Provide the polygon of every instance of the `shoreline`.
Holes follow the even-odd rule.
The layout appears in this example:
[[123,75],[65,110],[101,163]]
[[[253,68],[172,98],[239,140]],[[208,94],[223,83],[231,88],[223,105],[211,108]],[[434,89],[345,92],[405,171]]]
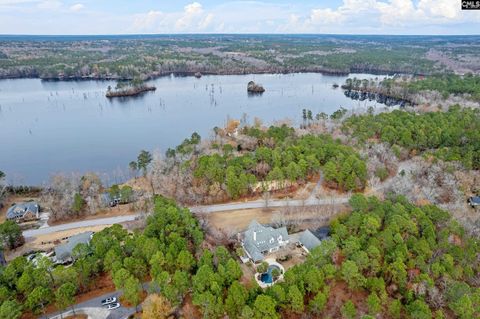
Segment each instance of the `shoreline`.
[[[372,69],[352,68],[348,71],[344,70],[340,70],[318,69],[314,68],[310,69],[291,70],[285,70],[281,71],[277,70],[257,70],[250,72],[235,71],[225,72],[217,71],[179,71],[161,72],[145,75],[145,81],[153,80],[168,76],[183,77],[196,77],[195,74],[199,72],[204,76],[254,75],[282,75],[297,74],[314,73],[329,76],[347,76],[351,74],[363,73],[381,76],[391,76],[397,74],[426,76],[426,74],[414,74],[403,71],[390,71],[379,69]],[[40,76],[0,76],[0,80],[31,79],[38,79],[47,82],[61,82],[84,81],[125,81],[132,80],[132,78],[128,78],[113,76],[85,76],[79,77],[75,76],[71,77],[53,77],[43,78]]]

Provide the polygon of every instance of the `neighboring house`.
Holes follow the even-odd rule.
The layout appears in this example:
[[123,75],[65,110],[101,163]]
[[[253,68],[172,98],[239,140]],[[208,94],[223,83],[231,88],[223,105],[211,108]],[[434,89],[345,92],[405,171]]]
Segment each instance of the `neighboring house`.
[[93,232],[89,231],[87,232],[81,233],[68,238],[66,243],[59,245],[54,248],[55,254],[55,262],[62,264],[73,261],[72,256],[73,249],[79,244],[89,244],[91,239],[93,235]]
[[12,220],[29,220],[39,218],[39,214],[40,208],[36,202],[32,201],[30,202],[25,202],[12,205],[7,211],[7,216],[6,214],[7,219]]
[[108,193],[105,193],[101,194],[102,203],[106,206],[114,207],[120,204],[121,202],[121,198],[120,196],[111,198],[113,197]]
[[307,253],[310,253],[311,250],[320,245],[321,241],[326,239],[329,237],[329,233],[330,231],[329,227],[322,227],[312,232],[312,231],[308,230],[308,229],[301,233],[298,242]]
[[275,229],[271,227],[261,225],[255,220],[253,220],[246,231],[241,234],[242,238],[242,246],[249,258],[256,263],[262,261],[265,255],[276,251],[289,243],[289,236],[286,227]]
[[103,204],[103,205],[107,206],[114,207],[121,204],[126,204],[132,202],[134,195],[132,194],[128,195],[128,197],[125,197],[121,192],[113,196],[110,193],[106,192],[101,194],[101,200]]
[[471,207],[480,207],[480,196],[473,196],[469,198],[468,202]]

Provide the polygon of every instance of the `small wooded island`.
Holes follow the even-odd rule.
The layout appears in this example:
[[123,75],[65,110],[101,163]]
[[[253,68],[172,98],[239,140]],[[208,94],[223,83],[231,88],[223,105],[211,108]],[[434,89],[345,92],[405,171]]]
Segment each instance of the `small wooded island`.
[[260,84],[255,83],[254,81],[250,81],[247,86],[247,91],[250,93],[261,93],[265,92],[265,91],[264,87]]
[[150,91],[155,91],[157,87],[153,86],[149,86],[145,84],[143,80],[136,78],[127,82],[121,81],[117,82],[117,84],[114,90],[112,90],[111,86],[108,87],[106,95],[107,98],[120,97],[125,97],[136,96],[145,92]]

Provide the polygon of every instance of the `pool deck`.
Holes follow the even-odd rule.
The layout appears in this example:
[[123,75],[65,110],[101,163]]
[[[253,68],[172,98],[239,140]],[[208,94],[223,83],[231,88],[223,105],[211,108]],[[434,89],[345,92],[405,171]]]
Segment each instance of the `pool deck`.
[[267,262],[269,265],[269,266],[273,265],[278,267],[281,271],[281,274],[277,280],[271,283],[265,283],[258,279],[260,273],[256,272],[254,276],[255,279],[260,288],[265,289],[272,286],[273,285],[277,282],[283,280],[284,272],[285,272],[285,268],[273,258],[268,258],[263,261]]

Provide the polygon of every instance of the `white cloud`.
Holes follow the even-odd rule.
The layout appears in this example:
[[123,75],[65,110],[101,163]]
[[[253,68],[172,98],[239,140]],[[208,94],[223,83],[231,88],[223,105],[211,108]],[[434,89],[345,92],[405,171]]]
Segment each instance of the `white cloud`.
[[135,32],[158,32],[162,33],[175,32],[200,32],[205,30],[211,26],[214,20],[214,14],[210,12],[206,12],[203,8],[201,4],[197,2],[194,2],[185,6],[181,12],[168,12],[168,13],[152,10],[144,14],[136,14],[131,29]]
[[341,12],[337,10],[335,11],[329,8],[325,8],[327,9],[313,9],[309,18],[306,23],[317,25],[318,24],[330,24],[339,23],[343,21],[344,21],[345,17]]
[[83,0],[0,0],[0,30],[5,33],[58,33],[60,29],[64,33],[99,33],[200,33],[312,33],[419,34],[448,34],[477,33],[480,21],[480,11],[461,11],[456,0],[344,0],[338,5],[322,5],[323,1],[318,1],[312,6],[294,0],[278,2],[271,0],[226,0],[215,5],[202,6],[201,0],[193,0],[185,6],[173,11],[160,11],[157,6],[138,14],[121,12],[113,5],[107,10],[98,8],[95,1],[88,2],[88,11]]
[[84,9],[86,7],[83,4],[79,3],[72,5],[69,9],[74,12],[78,12]]
[[63,4],[61,1],[57,0],[44,0],[40,2],[37,5],[38,8],[48,10],[54,10],[59,9],[61,8]]
[[175,27],[178,31],[185,30],[191,27],[193,23],[197,20],[203,15],[204,11],[201,4],[197,2],[195,2],[185,6],[184,9],[183,15],[176,21],[175,26]]
[[438,1],[430,0],[420,0],[418,5],[419,9],[429,13],[432,17],[443,17],[449,19],[457,19],[461,14],[461,9],[459,3],[449,0],[436,0]]
[[158,27],[159,21],[161,21],[165,16],[165,14],[160,11],[159,11],[152,10],[145,14],[139,14],[135,16],[132,28],[135,31],[143,32],[148,31],[153,31]]
[[335,8],[316,8],[311,10],[309,14],[303,16],[293,15],[280,30],[296,30],[293,32],[306,32],[319,33],[323,32],[342,33],[391,33],[424,33],[424,27],[448,28],[449,25],[478,21],[480,12],[474,12],[469,15],[463,14],[458,3],[452,0],[421,0],[416,4],[411,0],[343,0],[342,4]]
[[200,30],[203,30],[209,27],[212,23],[214,19],[214,15],[210,13],[209,13],[200,21],[198,25]]

